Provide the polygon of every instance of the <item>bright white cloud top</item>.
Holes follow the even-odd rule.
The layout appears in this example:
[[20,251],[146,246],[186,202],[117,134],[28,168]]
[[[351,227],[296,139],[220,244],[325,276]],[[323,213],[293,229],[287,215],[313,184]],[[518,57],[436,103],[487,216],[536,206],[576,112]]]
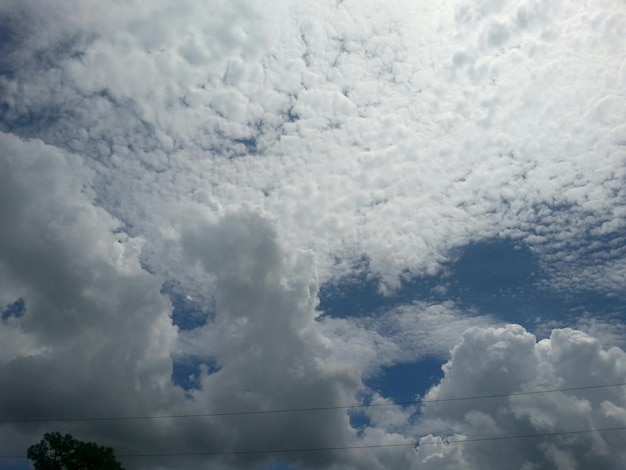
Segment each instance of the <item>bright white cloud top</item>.
[[[626,8],[623,2],[448,1],[270,2],[240,1],[124,2],[7,0],[0,7],[0,427],[4,455],[21,454],[46,431],[57,430],[113,446],[119,455],[180,454],[168,457],[120,457],[127,468],[535,469],[620,468],[625,467],[626,387],[584,388],[626,382],[624,339],[626,259]],[[504,394],[492,399],[396,404],[394,383],[372,381],[401,364],[416,364],[409,395],[422,394],[429,400]],[[317,411],[121,421],[22,421],[30,419],[165,416],[312,408],[340,407]],[[447,365],[430,383],[418,365],[434,359]],[[353,410],[341,406],[360,403],[386,405]],[[23,469],[19,460],[3,459],[1,464]],[[567,390],[528,396],[526,391]]]

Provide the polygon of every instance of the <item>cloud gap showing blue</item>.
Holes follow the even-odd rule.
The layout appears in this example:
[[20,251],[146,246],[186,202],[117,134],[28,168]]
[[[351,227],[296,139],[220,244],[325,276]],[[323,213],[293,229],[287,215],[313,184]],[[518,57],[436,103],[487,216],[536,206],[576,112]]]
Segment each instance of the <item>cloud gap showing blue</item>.
[[421,360],[410,363],[402,363],[383,368],[375,375],[364,382],[368,387],[386,397],[391,399],[395,402],[409,402],[415,400],[417,396],[422,396],[443,377],[442,365],[445,361],[438,357],[428,357]]
[[528,247],[507,239],[497,239],[477,242],[462,247],[456,259],[448,265],[450,272],[447,288],[447,296],[456,302],[463,309],[476,310],[483,314],[490,314],[505,321],[529,325],[531,316],[552,316],[555,312],[562,311],[565,307],[556,295],[537,289],[537,283],[544,275],[538,259]]
[[176,285],[172,282],[168,282],[163,285],[161,292],[169,297],[172,307],[172,322],[181,330],[188,331],[204,326],[214,313],[214,305],[210,302],[202,302],[193,298],[189,295],[179,291]]
[[385,296],[378,291],[379,279],[364,273],[348,280],[322,286],[320,290],[320,310],[326,315],[341,318],[374,315],[379,312],[416,301],[440,302],[453,301],[463,310],[492,315],[504,321],[518,323],[526,327],[532,327],[534,320],[539,317],[556,321],[571,319],[572,314],[583,306],[588,313],[599,316],[623,309],[623,297],[590,290],[562,293],[550,288],[550,276],[555,267],[539,260],[529,247],[510,239],[490,239],[469,244],[457,249],[453,260],[447,263],[437,276],[417,276],[403,282],[401,287],[391,295]]
[[214,360],[201,357],[189,356],[173,359],[172,382],[186,391],[188,391],[201,388],[200,379],[202,375],[203,369],[209,374],[218,372],[220,368]]
[[26,305],[24,299],[20,298],[7,306],[0,314],[0,318],[5,321],[12,317],[18,318],[23,316],[26,309]]
[[[585,314],[595,317],[624,317],[623,300],[620,296],[609,296],[601,292],[585,291],[563,293],[550,288],[551,265],[542,263],[528,246],[511,239],[487,239],[459,247],[452,260],[445,265],[440,274],[433,276],[418,276],[403,282],[401,288],[391,295],[382,295],[379,290],[379,279],[364,272],[353,278],[338,283],[323,285],[320,290],[320,310],[326,315],[341,318],[375,316],[393,308],[419,301],[439,303],[452,300],[462,311],[491,316],[505,322],[519,324],[541,336],[541,324],[575,325]],[[381,369],[379,373],[365,381],[368,387],[395,401],[409,401],[426,392],[442,375],[441,367],[446,359],[433,357],[414,363],[398,364]],[[358,415],[353,418],[355,427],[364,425]]]
[[437,286],[439,278],[419,277],[403,282],[402,287],[391,295],[382,295],[379,290],[379,278],[369,276],[365,273],[360,273],[356,277],[337,283],[323,284],[320,289],[320,303],[319,310],[326,315],[339,318],[369,316],[378,312],[398,306],[410,303],[415,300],[440,300],[442,296],[434,290]]

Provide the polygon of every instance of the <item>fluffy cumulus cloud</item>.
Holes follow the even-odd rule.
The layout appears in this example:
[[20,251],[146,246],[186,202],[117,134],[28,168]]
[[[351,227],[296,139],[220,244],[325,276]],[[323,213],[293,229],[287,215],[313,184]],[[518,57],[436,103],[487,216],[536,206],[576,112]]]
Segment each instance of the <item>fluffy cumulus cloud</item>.
[[[459,468],[624,468],[620,431],[589,431],[626,426],[626,404],[622,387],[579,388],[626,382],[624,326],[626,135],[624,116],[626,9],[622,2],[448,1],[421,5],[409,0],[272,1],[272,6],[256,1],[7,1],[0,6],[0,427],[4,455],[20,455],[46,431],[58,430],[114,446],[127,468]],[[391,391],[371,385],[393,367],[431,360],[446,362],[441,378],[409,393],[426,398],[421,404],[395,404]],[[473,260],[469,276],[467,248],[495,241],[521,253],[485,281],[471,279],[486,259]],[[497,399],[447,400],[497,394]],[[513,326],[510,311],[526,313]],[[527,277],[516,275],[527,258]]]
[[[2,224],[0,272],[2,288],[0,302],[5,313],[8,306],[18,303],[23,307],[12,315],[2,315],[2,410],[26,418],[55,417],[58,413],[85,416],[145,409],[144,393],[161,402],[167,401],[168,392],[161,387],[171,376],[170,349],[175,339],[175,329],[171,324],[169,303],[159,294],[159,283],[139,266],[137,259],[142,241],[117,232],[118,222],[104,210],[94,206],[80,188],[89,179],[79,160],[40,142],[24,142],[12,136],[2,135],[0,144],[3,157],[2,190]],[[73,174],[86,177],[78,180]]]
[[[626,460],[626,454],[619,444],[624,440],[626,403],[622,387],[579,388],[594,384],[622,384],[626,371],[626,354],[617,347],[605,349],[593,338],[579,331],[568,329],[555,329],[549,338],[537,342],[536,337],[516,324],[499,328],[473,328],[464,333],[462,342],[453,349],[450,360],[444,367],[445,374],[440,383],[427,393],[422,410],[423,421],[418,425],[439,429],[439,434],[430,434],[420,439],[417,468],[500,468],[504,465],[522,469],[622,468]],[[453,401],[445,401],[457,397],[478,397],[498,394],[498,397]],[[558,392],[529,393],[542,390]]]

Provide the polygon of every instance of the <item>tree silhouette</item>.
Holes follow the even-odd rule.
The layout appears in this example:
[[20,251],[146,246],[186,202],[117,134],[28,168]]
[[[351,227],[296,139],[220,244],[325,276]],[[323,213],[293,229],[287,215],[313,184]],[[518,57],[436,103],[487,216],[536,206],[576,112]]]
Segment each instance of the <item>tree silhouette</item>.
[[78,441],[68,434],[64,436],[59,433],[46,433],[40,442],[29,447],[27,454],[28,459],[33,461],[35,470],[124,470],[116,459],[112,448],[99,446],[95,443]]

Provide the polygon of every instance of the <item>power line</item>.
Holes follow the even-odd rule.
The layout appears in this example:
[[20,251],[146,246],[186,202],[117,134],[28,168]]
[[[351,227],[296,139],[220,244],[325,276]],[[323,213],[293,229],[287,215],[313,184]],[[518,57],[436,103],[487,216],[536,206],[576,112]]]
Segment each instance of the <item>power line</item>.
[[593,429],[547,433],[518,435],[497,436],[477,438],[445,440],[440,442],[422,442],[416,441],[408,443],[360,445],[329,447],[263,450],[225,451],[219,452],[185,453],[161,454],[133,454],[119,455],[119,457],[165,457],[169,456],[238,455],[282,453],[318,452],[325,451],[384,448],[417,446],[426,445],[449,444],[457,444],[501,440],[510,440],[541,437],[548,437],[552,436],[580,434],[598,432],[605,432],[626,430],[626,426],[610,428]]
[[258,415],[282,413],[322,411],[345,409],[354,409],[376,407],[436,403],[498,398],[572,391],[588,390],[622,386],[626,386],[626,382],[620,383],[554,389],[511,393],[436,399],[428,400],[420,399],[408,401],[388,403],[379,403],[344,405],[316,407],[289,408],[285,409],[220,412],[191,414],[171,415],[141,416],[95,417],[69,418],[35,418],[13,419],[0,419],[0,423],[28,423],[51,422],[86,422],[109,421],[149,420],[162,419],[178,419],[208,417],[220,417],[250,415]]
[[[226,456],[262,454],[277,454],[333,451],[402,447],[415,447],[427,445],[444,445],[494,441],[549,437],[564,435],[570,435],[600,432],[610,432],[626,430],[626,426],[609,428],[591,429],[545,433],[499,436],[483,437],[463,439],[445,439],[441,441],[436,441],[422,442],[416,441],[408,443],[360,445],[328,447],[306,448],[268,449],[233,451],[185,452],[167,453],[118,454],[115,455],[120,458],[176,457]],[[21,459],[26,458],[22,455],[0,455],[0,458],[11,459]]]
[[363,445],[328,447],[287,449],[264,450],[230,451],[199,453],[150,454],[133,454],[119,455],[119,457],[157,457],[176,456],[231,455],[266,454],[271,453],[289,453],[312,452],[343,450],[364,449],[418,446],[425,445],[450,444],[456,444],[478,442],[501,440],[508,440],[566,435],[580,434],[598,432],[605,432],[626,430],[626,426],[610,428],[593,429],[547,433],[488,437],[463,439],[446,440],[439,442],[422,442],[416,441],[408,443]]

